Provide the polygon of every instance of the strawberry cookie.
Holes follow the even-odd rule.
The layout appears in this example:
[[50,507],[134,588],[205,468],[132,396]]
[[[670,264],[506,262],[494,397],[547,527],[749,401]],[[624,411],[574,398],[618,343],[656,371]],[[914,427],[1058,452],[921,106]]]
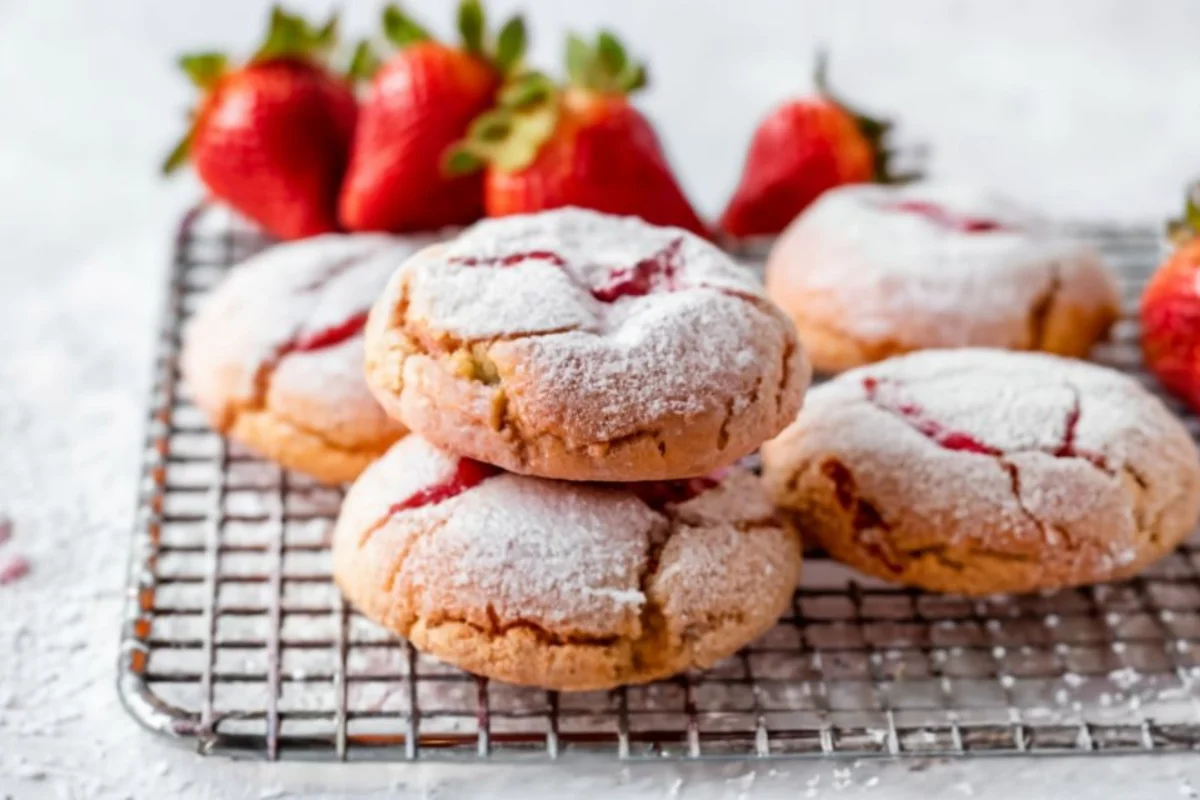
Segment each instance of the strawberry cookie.
[[811,373],[790,321],[761,294],[752,275],[711,244],[681,229],[652,226],[639,220],[573,208],[480,222],[452,242],[422,251],[398,270],[372,312],[367,328],[367,380],[386,411],[444,449],[519,473],[570,480],[664,480],[703,475],[747,455],[794,420]]
[[934,184],[915,184],[903,187],[864,185],[839,188],[823,195],[784,232],[769,256],[766,274],[767,294],[792,317],[817,371],[836,372],[918,349],[980,346],[1084,356],[1120,315],[1118,285],[1092,248],[1054,231],[1046,222],[1004,200],[962,187]]
[[596,690],[660,679],[693,667],[708,667],[768,630],[789,605],[800,568],[799,540],[779,522],[756,476],[737,467],[720,476],[669,483],[615,485],[567,483],[519,476],[441,451],[420,437],[408,436],[367,469],[349,491],[334,532],[334,578],[350,600],[368,617],[406,638],[418,648],[473,673],[508,682],[560,690]]
[[777,502],[834,557],[882,579],[934,590],[978,594],[1027,591],[1106,581],[1131,576],[1170,551],[1195,528],[1200,510],[1200,455],[1182,424],[1135,380],[1104,367],[1048,355],[978,349],[918,353],[849,372],[812,391],[795,425],[763,447],[764,479]]
[[403,433],[403,428],[384,414],[369,392],[362,375],[363,347],[362,331],[369,308],[394,269],[417,249],[411,241],[376,235],[345,236],[330,234],[301,242],[276,246],[236,267],[201,308],[186,330],[181,362],[185,380],[196,404],[206,412],[214,428],[288,467],[333,483],[352,479]]

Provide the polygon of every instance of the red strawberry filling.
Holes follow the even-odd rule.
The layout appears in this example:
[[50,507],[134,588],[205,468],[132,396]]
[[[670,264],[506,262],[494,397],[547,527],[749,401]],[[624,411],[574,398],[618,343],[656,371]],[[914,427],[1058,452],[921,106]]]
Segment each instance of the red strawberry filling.
[[[477,486],[486,480],[504,472],[500,468],[468,458],[462,458],[458,462],[453,473],[446,479],[436,484],[422,488],[403,500],[390,506],[388,515],[404,511],[438,504],[461,494]],[[679,504],[690,500],[719,485],[720,479],[714,475],[683,480],[640,482],[617,485],[630,491],[652,508],[659,510],[670,504]]]
[[423,488],[401,501],[392,505],[389,509],[389,515],[399,512],[438,504],[463,493],[502,472],[499,468],[471,459],[464,458],[459,460],[452,475],[442,482]]
[[563,267],[567,264],[560,255],[551,251],[538,250],[536,251],[519,252],[503,256],[480,257],[472,256],[459,256],[450,258],[447,263],[468,267],[486,266],[495,267],[510,267],[528,261],[545,261],[559,267]]
[[676,238],[658,252],[638,262],[631,267],[613,270],[610,274],[608,282],[603,285],[592,289],[593,296],[601,302],[610,303],[627,296],[643,296],[662,288],[671,291],[677,289],[676,276],[681,267],[682,238]]
[[[629,267],[611,270],[605,283],[597,287],[589,287],[589,291],[596,300],[605,303],[611,303],[622,297],[644,296],[660,289],[672,291],[678,288],[676,280],[677,274],[682,268],[682,238],[676,238],[659,251]],[[544,250],[535,250],[490,257],[456,256],[448,259],[448,263],[468,267],[509,267],[529,261],[544,261],[561,268],[566,266],[566,261],[557,253]]]
[[1010,230],[1009,226],[994,219],[957,214],[931,202],[913,200],[900,202],[885,207],[889,210],[917,214],[922,216],[941,227],[961,233],[983,233]]
[[314,331],[302,334],[285,346],[284,353],[305,352],[315,351],[334,346],[348,340],[362,331],[365,326],[369,312],[364,310],[356,313],[342,322]]
[[[951,429],[929,417],[919,405],[912,403],[897,402],[881,396],[880,389],[885,382],[873,377],[862,379],[868,402],[901,418],[913,428],[945,449],[977,453],[992,456],[1002,456],[1006,454],[1002,449],[991,446],[969,434]],[[1080,402],[1077,394],[1066,416],[1063,435],[1059,443],[1046,451],[1057,458],[1081,458],[1091,462],[1101,469],[1106,469],[1106,464],[1103,455],[1079,449],[1075,443],[1077,428],[1081,413]],[[900,386],[895,382],[887,381],[887,385]]]
[[911,403],[894,404],[880,397],[880,381],[872,377],[865,377],[862,382],[869,402],[902,418],[912,427],[945,449],[978,453],[988,455],[1002,455],[1001,451],[982,442],[968,434],[948,429],[940,423],[928,417],[920,407]]
[[653,509],[660,510],[666,506],[686,502],[719,485],[719,479],[711,475],[683,480],[671,481],[655,481],[624,484],[627,488]]

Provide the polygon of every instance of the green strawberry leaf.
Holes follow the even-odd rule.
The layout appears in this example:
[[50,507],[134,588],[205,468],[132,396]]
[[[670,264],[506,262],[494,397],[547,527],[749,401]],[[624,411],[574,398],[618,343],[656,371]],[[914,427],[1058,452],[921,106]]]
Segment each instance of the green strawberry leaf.
[[468,131],[468,138],[473,141],[480,142],[491,142],[502,141],[511,133],[513,125],[513,114],[505,109],[493,109],[483,113],[472,122]]
[[367,81],[373,78],[381,65],[381,61],[368,40],[363,38],[356,46],[347,70],[347,75],[354,81]]
[[612,94],[627,94],[644,87],[647,82],[647,74],[644,65],[630,59],[624,46],[614,34],[608,31],[600,31],[593,46],[574,34],[567,37],[566,64],[568,76],[573,85],[594,91]]
[[337,44],[339,36],[340,12],[335,11],[321,28],[311,32],[311,43],[315,50],[323,54],[330,52]]
[[307,23],[299,16],[288,13],[281,6],[277,5],[272,8],[267,37],[253,57],[252,61],[262,61],[294,55],[302,51],[306,40]]
[[213,52],[185,54],[178,59],[178,66],[198,88],[206,90],[212,88],[220,77],[226,72],[228,65],[228,59],[224,54]]
[[335,13],[319,28],[314,27],[302,16],[285,11],[281,6],[276,5],[272,9],[267,36],[251,60],[256,61],[299,57],[325,59],[338,42],[339,15]]
[[163,176],[168,176],[174,173],[186,163],[188,159],[195,132],[194,127],[190,127],[186,134],[175,146],[163,162],[160,169]]
[[1177,244],[1182,244],[1200,234],[1200,181],[1193,181],[1187,188],[1185,208],[1182,218],[1168,221],[1167,230],[1170,239]]
[[517,15],[508,20],[503,26],[498,34],[494,59],[495,65],[502,75],[512,74],[521,63],[525,54],[527,34],[523,16]]
[[486,161],[478,156],[466,145],[461,143],[448,149],[443,159],[442,172],[447,177],[457,177],[476,173],[485,167]]
[[638,63],[627,65],[618,78],[618,85],[624,94],[630,94],[646,87],[649,81],[647,70],[644,64]]
[[555,93],[556,88],[551,80],[542,73],[532,72],[511,79],[503,85],[497,94],[497,105],[502,108],[517,110],[524,109],[551,101]]
[[601,31],[598,35],[595,50],[595,59],[598,69],[608,75],[618,75],[626,69],[628,59],[624,47],[612,33],[607,31]]
[[592,60],[592,54],[591,49],[582,38],[572,32],[568,36],[566,46],[566,66],[568,77],[573,84],[580,86],[586,86],[590,84],[589,76]]
[[429,32],[407,15],[395,4],[390,4],[383,10],[382,25],[385,36],[391,43],[400,48],[404,48],[416,43],[429,40],[432,38]]
[[485,53],[484,37],[486,25],[485,13],[479,0],[461,0],[458,11],[458,27],[465,49],[470,53],[482,57]]

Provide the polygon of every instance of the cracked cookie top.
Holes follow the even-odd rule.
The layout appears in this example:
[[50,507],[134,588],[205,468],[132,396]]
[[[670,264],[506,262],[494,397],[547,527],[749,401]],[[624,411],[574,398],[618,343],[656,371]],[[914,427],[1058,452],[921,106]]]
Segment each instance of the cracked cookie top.
[[[368,379],[383,402],[411,427],[446,447],[490,461],[497,456],[472,450],[471,442],[450,440],[429,421],[456,391],[467,391],[471,402],[490,409],[477,420],[501,435],[492,450],[512,447],[512,457],[498,456],[505,468],[553,477],[613,479],[596,473],[564,474],[539,471],[531,451],[548,448],[581,451],[640,436],[657,439],[659,449],[671,448],[671,429],[692,425],[720,463],[729,464],[781,429],[794,416],[808,379],[808,367],[790,322],[763,295],[753,275],[709,243],[682,230],[652,226],[637,219],[574,209],[482,221],[448,244],[423,251],[397,272],[377,307],[368,330]],[[479,390],[446,389],[442,382],[455,375]],[[675,476],[670,464],[663,462],[658,475]],[[682,474],[697,474],[696,464],[687,464]]]
[[1192,440],[1181,423],[1134,379],[1098,365],[1048,355],[968,349],[919,353],[852,370],[812,391],[798,421],[781,436],[763,447],[765,477],[778,501],[809,519],[820,519],[818,538],[842,556],[854,551],[883,565],[885,577],[903,577],[934,562],[943,567],[970,560],[1000,564],[1044,575],[1045,581],[1015,588],[1103,579],[1162,554],[1192,530],[1200,503],[1200,462]]
[[366,613],[405,635],[418,623],[427,629],[446,623],[466,625],[481,635],[498,637],[518,627],[535,633],[542,642],[601,646],[668,635],[677,646],[689,636],[698,637],[727,618],[771,623],[779,612],[779,597],[790,597],[797,576],[799,549],[795,536],[784,530],[756,477],[739,467],[709,478],[666,484],[577,484],[518,476],[441,451],[420,437],[409,435],[363,473],[346,498],[334,535],[335,572],[341,585]]
[[301,242],[275,246],[235,267],[199,310],[186,329],[182,364],[188,387],[219,429],[228,429],[240,413],[269,409],[298,427],[322,433],[350,448],[354,446],[354,431],[362,421],[370,428],[399,428],[387,420],[372,399],[362,377],[362,332],[370,306],[395,268],[424,242],[378,235],[325,235]]
[[[1000,196],[963,186],[938,183],[916,183],[903,186],[861,185],[842,187],[824,194],[782,234],[768,261],[767,282],[771,296],[788,307],[785,296],[806,295],[839,301],[827,304],[831,323],[846,335],[868,341],[891,337],[920,346],[1022,346],[1036,348],[1044,332],[1037,329],[1053,303],[1119,309],[1118,289],[1093,248],[1066,235],[1035,214]],[[826,309],[817,302],[805,311],[822,318]]]

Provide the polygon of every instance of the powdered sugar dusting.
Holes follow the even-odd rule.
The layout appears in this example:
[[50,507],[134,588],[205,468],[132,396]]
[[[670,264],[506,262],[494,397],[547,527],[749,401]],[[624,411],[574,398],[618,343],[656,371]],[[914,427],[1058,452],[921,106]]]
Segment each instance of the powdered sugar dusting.
[[645,598],[639,588],[640,573],[652,530],[663,521],[635,497],[599,488],[579,488],[563,483],[541,483],[505,474],[486,482],[470,492],[435,535],[418,540],[400,579],[422,588],[422,613],[471,616],[490,605],[502,626],[527,619],[543,627],[589,636],[636,635],[638,616]]
[[[770,504],[756,478],[744,470],[733,468],[720,485],[658,511],[623,486],[550,481],[501,473],[439,503],[396,512],[394,502],[453,473],[456,460],[415,435],[398,442],[356,482],[348,496],[338,523],[336,558],[363,547],[363,556],[374,564],[388,559],[383,553],[405,552],[393,590],[411,598],[413,613],[435,624],[438,619],[466,620],[486,630],[528,623],[563,637],[635,637],[640,635],[652,545],[666,543],[656,583],[682,607],[679,614],[708,615],[710,605],[746,602],[744,594],[756,592],[754,581],[791,587],[796,576],[786,573],[795,540],[770,518]],[[759,548],[739,523],[753,519],[768,547]]]
[[910,403],[948,430],[962,432],[1001,452],[1035,450],[1056,456],[1068,445],[1072,452],[1086,450],[1105,455],[1111,469],[1118,470],[1128,454],[1126,442],[1160,439],[1177,431],[1180,424],[1132,378],[1089,363],[1040,354],[1015,354],[998,350],[963,350],[919,353],[856,370],[832,383],[843,391],[864,396],[863,379],[879,380],[879,399],[897,407]]
[[1133,379],[1103,367],[1048,355],[991,350],[927,351],[853,370],[812,391],[795,426],[763,450],[769,480],[778,481],[789,474],[787,464],[842,465],[842,483],[853,480],[855,496],[866,497],[882,520],[867,527],[877,545],[900,546],[900,552],[925,549],[938,543],[1030,560],[1031,569],[1060,569],[1071,575],[1103,575],[1135,561],[1151,542],[1171,543],[1187,533],[1195,522],[1200,478],[1200,457],[1180,421]]
[[[770,281],[797,293],[832,294],[853,304],[854,313],[837,317],[837,327],[866,340],[888,337],[901,322],[917,340],[949,347],[1005,343],[1024,328],[1029,310],[1052,290],[1080,304],[1116,303],[1116,286],[1106,274],[1094,249],[1059,233],[1037,215],[1004,198],[964,186],[936,183],[921,183],[900,187],[861,185],[844,187],[825,193],[782,235],[769,264]],[[907,203],[941,208],[951,220],[987,220],[993,227],[983,232],[964,226],[942,224],[926,215],[903,210]]]
[[706,241],[676,229],[651,226],[635,219],[569,209],[481,222],[453,242],[410,261],[405,268],[408,325],[465,340],[503,339],[493,345],[492,358],[520,365],[509,394],[512,406],[530,428],[541,424],[578,441],[609,440],[648,429],[669,417],[683,418],[724,409],[736,415],[761,396],[770,397],[806,367],[785,318],[764,299],[753,275]]
[[[479,222],[443,248],[409,263],[410,317],[463,339],[483,339],[520,332],[551,331],[573,326],[598,333],[621,326],[615,311],[629,305],[655,306],[662,293],[654,292],[603,302],[593,294],[642,261],[674,246],[678,248],[678,265],[672,280],[698,304],[720,289],[759,295],[761,290],[750,272],[731,261],[722,251],[698,237],[679,230],[649,225],[633,217],[620,217],[570,208],[533,215],[518,215]],[[528,257],[509,263],[514,254],[553,254],[554,258]]]
[[[184,358],[190,384],[197,393],[218,395],[233,394],[232,400],[252,401],[257,390],[256,377],[261,367],[277,360],[315,363],[314,370],[328,378],[330,372],[327,354],[321,348],[308,352],[287,353],[291,344],[313,333],[345,324],[348,320],[366,311],[384,286],[390,273],[429,239],[392,237],[380,235],[330,235],[273,247],[237,266],[207,301],[189,327]],[[361,332],[346,339],[358,343],[358,347],[335,348],[347,365],[344,374],[361,373]],[[295,379],[295,391],[311,391],[312,381],[305,382],[303,367],[292,367],[284,374],[285,385]]]

